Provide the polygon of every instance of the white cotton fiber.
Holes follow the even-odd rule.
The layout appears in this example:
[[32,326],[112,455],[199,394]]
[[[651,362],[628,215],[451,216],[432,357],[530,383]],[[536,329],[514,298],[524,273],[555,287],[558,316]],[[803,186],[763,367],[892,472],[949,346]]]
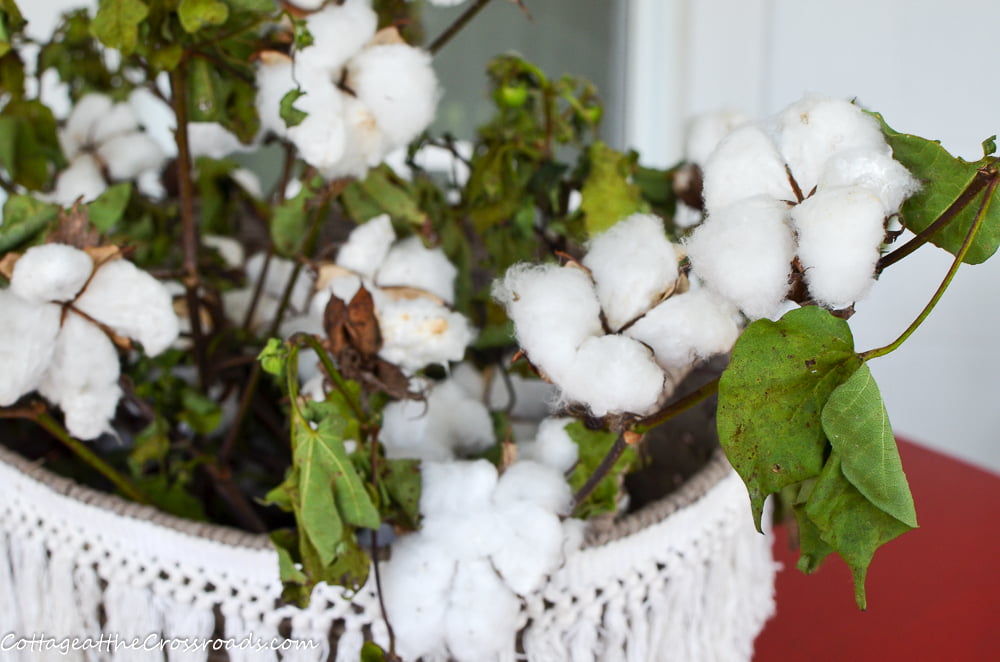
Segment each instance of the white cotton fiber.
[[616,224],[590,241],[583,263],[591,271],[600,303],[610,328],[616,331],[643,313],[662,298],[665,292],[673,288],[678,275],[677,256],[674,247],[666,237],[661,219],[651,214],[634,214]]
[[499,505],[496,511],[497,517],[502,523],[503,537],[491,556],[493,564],[507,586],[517,594],[526,596],[542,588],[547,575],[557,569],[562,559],[563,532],[559,517],[552,512],[533,503],[522,501]]
[[0,407],[10,406],[21,397],[37,388],[52,357],[60,324],[61,308],[54,304],[29,302],[17,296],[10,289],[0,289],[0,365],[4,368],[0,380]]
[[90,132],[90,142],[94,144],[99,145],[119,136],[139,132],[140,130],[139,120],[135,110],[129,102],[119,102],[114,104],[92,124]]
[[237,136],[217,122],[189,122],[188,127],[188,136],[192,159],[204,156],[214,159],[222,159],[231,154],[247,150],[248,146],[243,144]]
[[494,282],[492,296],[505,306],[508,315],[514,324],[518,342],[533,363],[554,380],[561,383],[572,371],[577,349],[587,338],[603,333],[600,319],[601,309],[591,280],[586,272],[577,268],[552,265],[537,265],[519,264],[511,267],[502,279]]
[[93,143],[95,138],[95,128],[102,118],[109,115],[113,104],[112,98],[102,94],[91,93],[85,95],[78,100],[66,121],[65,127],[59,134],[59,140],[63,151],[67,158],[72,160],[80,151],[83,147]]
[[363,284],[372,296],[377,308],[382,298],[381,292],[369,282],[362,282],[361,278],[350,273],[331,278],[311,299],[309,305],[309,313],[321,321],[331,297],[335,297],[349,303],[360,289]]
[[471,511],[485,510],[490,506],[493,492],[498,482],[497,470],[491,463],[485,460],[437,462],[423,462],[421,466],[422,480],[422,488],[420,500],[420,513],[426,517],[461,514]]
[[179,331],[179,321],[173,308],[171,296],[162,283],[127,260],[119,259],[105,264],[98,269],[85,291],[76,301],[76,307],[96,320],[111,327],[116,333],[138,340],[148,355],[153,356],[167,349],[177,338]]
[[503,583],[490,563],[484,560],[460,563],[455,574],[445,621],[446,641],[452,657],[459,662],[479,662],[496,659],[500,652],[514,647],[513,635],[516,631],[520,609],[520,601]]
[[839,152],[825,162],[821,172],[818,185],[821,190],[832,188],[855,185],[863,186],[869,189],[881,199],[886,216],[897,212],[905,199],[917,191],[920,186],[919,182],[907,171],[905,167],[882,150],[858,148]]
[[344,95],[342,115],[345,127],[345,145],[342,157],[336,165],[323,172],[323,175],[329,179],[348,176],[363,179],[366,175],[369,167],[379,164],[391,146],[371,110],[361,100],[349,95]]
[[735,130],[722,140],[703,165],[703,196],[706,213],[711,214],[741,200],[763,194],[776,200],[796,201],[783,160],[770,137],[757,125],[745,125]]
[[462,386],[452,379],[437,383],[428,394],[426,400],[405,400],[390,402],[384,409],[380,439],[385,447],[387,457],[420,459],[432,461],[443,461],[453,459],[457,453],[477,453],[496,443],[490,413],[481,402],[469,395]]
[[66,316],[56,341],[50,364],[39,385],[39,393],[62,408],[66,417],[66,427],[73,436],[83,439],[95,438],[107,430],[120,396],[118,381],[120,370],[119,357],[112,342],[97,326],[72,312]]
[[439,514],[422,518],[420,532],[425,537],[448,549],[450,555],[461,563],[488,557],[500,548],[505,543],[506,532],[501,521],[493,510],[487,509],[448,514]]
[[520,458],[515,463],[508,467],[500,477],[493,496],[494,503],[500,505],[525,502],[539,506],[551,513],[568,514],[572,505],[573,494],[561,471],[550,466],[534,461]]
[[432,654],[444,654],[445,620],[456,564],[449,551],[417,534],[409,534],[393,542],[391,559],[382,565],[381,574],[382,589],[389,620],[392,624],[397,644],[397,652],[409,660]]
[[439,94],[437,79],[431,66],[431,58],[428,53],[405,44],[383,44],[367,47],[351,60],[349,67],[349,84],[359,98],[372,112],[379,126],[387,137],[391,147],[398,147],[409,143],[427,127],[433,119]]
[[89,153],[79,154],[70,164],[69,167],[60,173],[57,178],[54,190],[44,197],[63,206],[71,206],[78,198],[85,202],[89,202],[95,199],[107,189],[107,183],[101,171],[101,167],[96,158]]
[[684,152],[685,160],[698,164],[703,164],[718,145],[720,141],[736,128],[746,123],[749,119],[738,111],[730,108],[717,111],[705,113],[692,118],[688,124]]
[[695,272],[709,287],[742,310],[751,319],[772,316],[781,305],[788,291],[791,262],[795,255],[795,242],[792,230],[787,222],[788,206],[782,202],[764,197],[757,197],[729,207],[715,213],[693,232],[685,246]]
[[465,317],[428,298],[416,298],[391,301],[379,305],[377,313],[384,343],[378,355],[386,360],[397,365],[406,372],[412,373],[430,364],[445,364],[463,359],[465,349],[474,337],[473,329]]
[[454,300],[454,283],[457,271],[440,248],[426,248],[419,237],[412,236],[393,245],[378,270],[374,280],[382,287],[400,286],[412,287],[424,290],[440,298],[448,304],[452,304]]
[[297,64],[327,71],[332,75],[342,67],[350,57],[356,54],[376,32],[378,16],[371,8],[369,0],[348,0],[341,5],[331,4],[307,17],[307,28],[314,39],[313,44],[296,53],[295,58]]
[[271,132],[280,137],[286,136],[288,127],[280,114],[280,103],[285,94],[297,87],[292,59],[285,54],[274,51],[266,51],[261,54],[256,66],[256,95],[255,104],[259,115],[262,135]]
[[90,256],[83,251],[67,244],[45,244],[29,248],[16,262],[10,282],[11,292],[26,300],[34,302],[69,301],[75,297],[92,273],[94,264]]
[[820,191],[793,210],[792,217],[798,236],[798,256],[805,270],[805,279],[812,297],[824,306],[835,309],[847,307],[865,295],[875,280],[875,267],[880,255],[879,248],[884,238],[884,210],[881,200],[867,188],[855,186]]
[[857,148],[888,153],[889,149],[883,137],[877,120],[863,112],[861,108],[845,100],[812,95],[793,104],[777,115],[775,133],[780,153],[789,166],[804,195],[808,194],[818,183],[824,163],[837,152]]
[[166,158],[156,141],[146,134],[141,132],[133,132],[111,137],[101,143],[97,150],[98,155],[113,180],[126,180],[134,178],[144,171],[157,170],[165,163]]
[[563,474],[569,471],[577,462],[579,451],[577,444],[573,441],[565,430],[565,426],[575,419],[563,417],[557,418],[550,417],[545,419],[540,423],[534,440],[518,444],[518,460],[539,462],[548,466]]
[[204,235],[202,238],[203,245],[218,252],[224,263],[227,267],[236,269],[242,267],[245,261],[245,251],[242,243],[234,238],[222,235]]
[[582,343],[572,362],[573,372],[569,378],[558,382],[566,399],[585,404],[595,416],[600,417],[610,413],[628,412],[638,414],[647,413],[657,405],[663,394],[666,376],[655,362],[652,353],[637,341],[623,336],[608,335],[588,338]]
[[388,214],[383,214],[360,225],[351,232],[347,240],[337,253],[337,265],[351,270],[368,278],[373,278],[377,269],[385,259],[396,237]]
[[343,104],[342,94],[331,83],[322,87],[316,86],[310,87],[305,94],[296,101],[295,106],[308,114],[300,123],[287,129],[286,135],[295,145],[302,159],[322,172],[326,173],[336,168],[344,155],[348,139],[346,125],[342,114]]
[[652,349],[658,364],[675,380],[681,377],[695,362],[730,350],[739,334],[739,327],[735,319],[736,309],[730,304],[722,300],[713,292],[705,287],[674,295],[654,308],[625,332],[628,336],[640,341]]

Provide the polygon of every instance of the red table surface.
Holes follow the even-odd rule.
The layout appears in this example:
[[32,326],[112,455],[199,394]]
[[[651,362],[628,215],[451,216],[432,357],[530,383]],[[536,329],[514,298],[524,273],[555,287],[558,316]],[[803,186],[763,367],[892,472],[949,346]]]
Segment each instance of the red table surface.
[[754,662],[822,661],[1000,661],[1000,476],[922,447],[901,440],[900,452],[916,505],[919,527],[878,550],[867,576],[868,611],[860,612],[855,605],[850,571],[839,558],[829,557],[818,571],[808,577],[794,568],[798,553],[788,549],[788,532],[782,525],[776,532],[775,557],[785,566],[778,574],[776,586],[777,612],[756,641]]

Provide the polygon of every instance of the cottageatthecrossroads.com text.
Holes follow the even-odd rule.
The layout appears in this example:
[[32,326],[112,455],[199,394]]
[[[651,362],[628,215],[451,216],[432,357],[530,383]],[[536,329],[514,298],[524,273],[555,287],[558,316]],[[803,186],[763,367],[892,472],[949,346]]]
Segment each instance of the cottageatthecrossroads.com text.
[[182,652],[245,650],[261,651],[268,650],[277,651],[306,650],[318,648],[320,644],[314,640],[257,637],[251,634],[236,638],[165,637],[155,632],[144,637],[136,636],[128,637],[113,633],[104,633],[94,636],[64,637],[59,638],[36,633],[26,637],[15,633],[8,633],[0,637],[0,652],[21,651],[32,653],[57,652],[65,655],[73,651],[115,652],[124,650]]

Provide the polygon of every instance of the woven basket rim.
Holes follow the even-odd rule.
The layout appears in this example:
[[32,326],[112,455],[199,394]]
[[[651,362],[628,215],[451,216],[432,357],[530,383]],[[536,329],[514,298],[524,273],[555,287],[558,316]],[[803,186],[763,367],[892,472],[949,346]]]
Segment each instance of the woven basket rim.
[[[42,461],[31,461],[0,443],[0,461],[12,467],[56,492],[79,502],[123,516],[145,521],[185,534],[229,546],[253,549],[273,549],[273,545],[268,535],[248,532],[225,525],[194,521],[166,513],[154,507],[129,501],[116,495],[78,484],[73,480],[56,474],[45,467]],[[626,537],[663,520],[675,512],[697,501],[730,472],[731,467],[721,449],[716,449],[708,463],[672,493],[633,512],[612,521],[597,519],[588,521],[584,547],[597,547]]]

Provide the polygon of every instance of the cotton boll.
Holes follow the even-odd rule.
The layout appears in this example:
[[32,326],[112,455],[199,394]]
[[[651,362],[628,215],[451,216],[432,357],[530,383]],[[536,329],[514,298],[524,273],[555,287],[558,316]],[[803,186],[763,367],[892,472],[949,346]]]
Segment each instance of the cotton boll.
[[296,63],[330,72],[336,72],[345,64],[350,57],[356,54],[375,33],[378,19],[376,13],[371,9],[369,0],[348,0],[341,5],[332,4],[307,17],[307,27],[314,39],[314,43],[295,54]]
[[705,287],[672,296],[654,308],[625,332],[628,336],[640,341],[652,349],[659,365],[676,380],[697,360],[704,359],[730,350],[740,332],[735,316],[736,311],[731,304],[722,300],[713,292]]
[[492,296],[505,306],[508,315],[514,323],[518,341],[533,363],[557,382],[572,372],[577,348],[588,338],[603,333],[600,317],[600,306],[590,278],[585,272],[577,268],[542,265],[536,266],[521,264],[509,268],[503,279],[494,282]]
[[153,356],[167,349],[177,338],[179,331],[179,321],[173,308],[171,296],[165,287],[153,277],[126,260],[120,259],[105,264],[97,270],[83,294],[76,301],[76,307],[94,319],[112,328],[116,333],[138,340],[148,355]]
[[868,188],[882,200],[886,216],[897,212],[905,199],[917,191],[920,186],[919,182],[907,171],[905,167],[883,151],[861,148],[841,151],[825,162],[818,183],[819,190],[845,186],[858,185]]
[[741,200],[758,195],[765,195],[777,200],[795,201],[796,197],[790,184],[784,161],[778,152],[771,138],[757,125],[746,125],[735,130],[722,140],[703,165],[703,193],[705,210],[710,214]]
[[570,400],[586,404],[595,416],[600,417],[610,413],[627,412],[641,414],[651,411],[659,402],[664,391],[665,375],[655,362],[651,352],[637,341],[623,336],[608,335],[588,338],[581,344],[573,363],[573,371],[567,380],[556,382],[563,390],[564,396]]
[[101,143],[96,152],[114,180],[128,180],[147,170],[158,170],[165,163],[165,157],[158,144],[150,137],[143,133],[135,132],[111,137]]
[[339,162],[322,173],[325,177],[332,178],[349,176],[361,179],[365,177],[369,167],[379,164],[390,147],[383,132],[371,110],[361,100],[345,94],[342,114],[345,125],[346,144]]
[[93,125],[90,134],[90,143],[99,145],[119,136],[138,132],[140,128],[139,120],[134,108],[127,102],[114,103],[107,112],[99,116]]
[[698,164],[703,164],[718,145],[720,141],[736,128],[746,123],[748,119],[741,113],[733,109],[725,109],[717,111],[706,113],[697,116],[689,122],[685,142],[684,154],[687,161]]
[[383,214],[360,225],[351,232],[346,243],[339,250],[337,256],[337,264],[351,270],[368,278],[374,278],[375,272],[385,259],[396,237],[388,214]]
[[75,297],[92,273],[94,265],[90,256],[83,251],[67,244],[45,244],[29,248],[16,262],[10,282],[10,291],[20,297],[31,302],[69,301]]
[[410,534],[393,542],[391,559],[382,566],[381,573],[382,590],[389,620],[392,624],[397,644],[397,652],[408,660],[436,653],[442,654],[445,635],[445,617],[456,564],[448,549],[441,547],[418,534]]
[[325,174],[337,167],[344,155],[348,140],[347,129],[342,113],[344,104],[341,93],[331,83],[321,87],[317,86],[310,87],[305,95],[296,100],[296,107],[308,114],[300,123],[287,129],[286,135],[295,145],[304,160]]
[[795,255],[795,242],[792,230],[787,222],[788,206],[782,202],[764,197],[758,197],[731,206],[712,215],[694,231],[685,246],[695,272],[709,287],[742,310],[751,319],[770,317],[786,298],[791,270],[791,262]]
[[108,430],[108,422],[113,416],[121,392],[117,383],[120,372],[119,357],[111,341],[98,327],[77,314],[70,313],[66,317],[56,340],[51,362],[39,385],[39,391],[43,396],[61,407],[66,415],[66,427],[73,436],[83,439],[91,439]]
[[430,540],[449,550],[449,554],[461,563],[489,557],[502,547],[508,534],[504,524],[492,510],[478,510],[452,514],[436,515],[424,517],[421,522],[420,534]]
[[315,294],[310,302],[309,308],[310,314],[317,318],[322,319],[331,297],[335,297],[345,302],[350,302],[363,284],[373,297],[377,309],[380,292],[369,283],[363,283],[360,278],[352,274],[341,275],[330,280]]
[[518,461],[532,461],[544,464],[563,474],[569,471],[577,462],[579,451],[577,444],[573,441],[565,430],[565,426],[575,419],[562,417],[560,418],[547,418],[540,423],[534,441],[518,443]]
[[378,306],[377,314],[384,342],[378,356],[396,365],[406,372],[412,373],[428,365],[462,360],[466,348],[475,335],[466,317],[426,298],[394,300]]
[[488,561],[471,561],[458,565],[450,594],[450,601],[445,618],[446,641],[452,656],[459,662],[479,662],[496,659],[499,653],[507,648],[513,648],[520,610],[520,601],[502,582]]
[[372,112],[379,126],[393,147],[403,146],[417,137],[433,120],[439,94],[437,79],[431,66],[431,58],[428,53],[405,44],[382,44],[366,48],[351,60],[349,67],[349,84],[359,98]]
[[785,109],[777,116],[776,139],[780,152],[790,168],[803,193],[807,195],[817,185],[824,163],[837,152],[858,148],[889,153],[877,120],[863,112],[861,108],[845,100],[814,96],[808,96]]
[[497,510],[497,517],[504,522],[502,544],[490,555],[493,564],[507,586],[517,594],[526,596],[540,589],[547,575],[557,569],[562,558],[563,532],[559,517],[545,508],[530,502],[521,501],[500,505]]
[[832,309],[844,308],[863,297],[875,280],[875,267],[880,255],[879,248],[884,238],[884,209],[879,197],[865,187],[853,186],[820,191],[793,210],[792,216],[799,239],[798,256],[805,270],[805,277],[810,293],[816,301]]
[[413,236],[396,243],[389,251],[374,278],[380,287],[401,286],[412,287],[426,291],[440,298],[450,305],[454,300],[454,283],[457,271],[440,248],[426,248],[419,237]]
[[672,289],[678,276],[677,257],[673,246],[666,237],[662,222],[658,217],[646,214],[634,214],[594,238],[588,245],[588,252],[582,263],[591,271],[602,308],[610,328],[617,330],[643,313],[658,301],[664,293]]
[[573,492],[559,470],[541,463],[520,458],[501,475],[492,499],[496,505],[502,505],[525,502],[534,504],[551,513],[568,514],[573,502]]
[[423,462],[421,466],[422,480],[422,489],[420,499],[420,513],[426,517],[435,517],[449,515],[460,515],[470,512],[487,510],[491,503],[492,495],[498,481],[497,470],[491,463],[485,460],[473,461]]
[[101,167],[97,160],[91,154],[85,153],[78,156],[70,163],[69,167],[58,175],[55,188],[52,192],[45,197],[62,206],[69,206],[79,199],[86,203],[95,199],[107,189],[107,184],[101,171]]
[[72,160],[80,151],[83,147],[93,143],[95,126],[104,117],[110,114],[113,103],[111,98],[102,94],[91,93],[83,96],[78,100],[66,122],[64,129],[59,134],[59,141],[63,151],[67,158]]
[[55,304],[29,302],[17,296],[9,289],[0,289],[0,339],[0,363],[3,367],[3,376],[0,380],[0,407],[10,406],[21,397],[37,388],[51,360],[60,326],[61,307]]

